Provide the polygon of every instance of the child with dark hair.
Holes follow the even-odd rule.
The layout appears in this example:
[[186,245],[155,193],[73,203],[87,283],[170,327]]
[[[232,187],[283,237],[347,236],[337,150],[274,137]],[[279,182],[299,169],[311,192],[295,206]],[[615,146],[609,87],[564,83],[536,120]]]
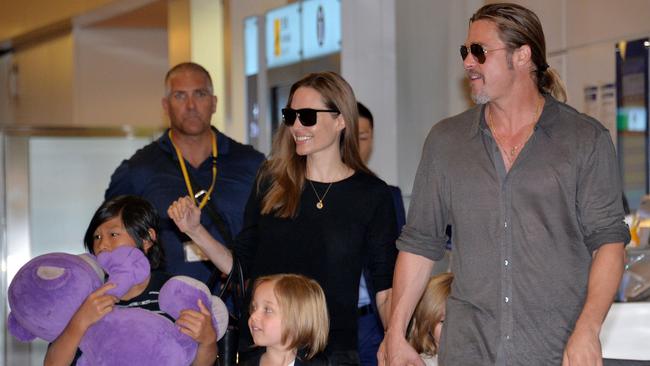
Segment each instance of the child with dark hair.
[[[156,238],[159,231],[159,217],[154,207],[146,200],[136,196],[125,195],[116,197],[103,203],[95,213],[88,227],[84,237],[84,246],[91,254],[96,255],[105,249],[101,247],[95,248],[95,243],[99,243],[97,230],[102,225],[111,221],[118,226],[122,226],[126,232],[135,243],[135,247],[143,251],[149,260],[152,270],[156,270],[162,267],[164,258],[163,248]],[[118,239],[121,233],[115,232],[110,234],[111,238],[115,238],[122,244],[127,243]],[[111,249],[120,245],[115,245]]]
[[[106,315],[116,307],[135,307],[161,313],[158,302],[158,295],[160,288],[171,277],[160,270],[165,258],[161,244],[156,240],[159,227],[159,219],[156,211],[148,201],[135,196],[118,196],[103,203],[97,210],[92,218],[84,237],[84,245],[89,252],[95,255],[105,252],[110,252],[119,247],[128,246],[137,248],[144,252],[150,262],[151,272],[144,282],[132,286],[121,299],[106,293],[116,285],[108,282],[88,296],[76,312],[62,333],[49,347],[44,361],[44,365],[74,365],[80,355],[79,344],[87,329]],[[199,300],[198,305],[200,312],[188,309],[182,312],[176,323],[181,332],[193,338],[199,345],[193,365],[213,365],[217,356],[216,335],[212,323],[210,310]]]

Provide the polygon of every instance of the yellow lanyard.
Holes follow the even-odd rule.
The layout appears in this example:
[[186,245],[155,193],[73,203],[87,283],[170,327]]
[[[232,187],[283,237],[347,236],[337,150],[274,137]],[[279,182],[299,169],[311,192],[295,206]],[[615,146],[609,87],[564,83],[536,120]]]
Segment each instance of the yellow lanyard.
[[[215,135],[211,130],[212,154],[212,180],[211,185],[208,191],[203,198],[198,206],[201,210],[206,205],[213,191],[215,185],[217,173],[217,155],[218,157],[217,144]],[[176,152],[181,170],[187,187],[188,192],[191,198],[196,202],[196,200],[189,177],[187,169],[185,164],[184,159],[180,150],[174,143],[172,137],[172,132],[170,128],[168,134],[170,141]]]

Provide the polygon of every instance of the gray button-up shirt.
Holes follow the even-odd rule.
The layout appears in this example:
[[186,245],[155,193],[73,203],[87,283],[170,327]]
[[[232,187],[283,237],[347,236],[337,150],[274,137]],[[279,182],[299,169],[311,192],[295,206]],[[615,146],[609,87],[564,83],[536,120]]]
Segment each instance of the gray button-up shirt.
[[622,192],[616,155],[609,133],[601,123],[546,95],[546,102],[541,116],[530,138],[507,173],[500,152],[484,120],[484,106],[479,106],[436,124],[428,135],[416,177],[407,222],[397,244],[399,249],[437,260],[442,259],[446,242],[445,229],[448,223],[453,226],[453,253],[450,264],[455,275],[447,305],[446,319],[443,329],[440,359],[441,365],[560,365],[564,348],[584,303],[592,252],[604,244],[629,241],[629,230],[623,221]]

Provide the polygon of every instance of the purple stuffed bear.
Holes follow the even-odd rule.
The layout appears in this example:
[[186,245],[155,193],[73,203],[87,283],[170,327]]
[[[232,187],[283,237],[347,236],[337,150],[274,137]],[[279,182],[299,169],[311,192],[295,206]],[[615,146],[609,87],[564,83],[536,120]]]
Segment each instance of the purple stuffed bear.
[[[133,285],[143,282],[150,273],[149,261],[140,250],[132,247],[120,247],[110,252],[100,253],[96,262],[92,255],[85,254],[78,256],[62,253],[51,253],[34,258],[22,267],[12,281],[8,292],[10,309],[8,328],[12,335],[22,341],[30,341],[37,337],[51,342],[57,338],[87,296],[103,284],[103,268],[109,276],[108,281],[117,284],[109,293],[121,298]],[[192,338],[180,332],[174,324],[163,316],[143,309],[117,307],[88,329],[79,346],[83,354],[78,361],[77,365],[190,365],[195,357],[198,345]],[[193,309],[199,311],[197,304],[199,297],[212,311],[213,325],[219,339],[227,329],[228,313],[222,301],[210,294],[206,286],[197,280],[183,276],[176,276],[167,281],[160,291],[159,304],[162,311],[177,319],[182,309]]]

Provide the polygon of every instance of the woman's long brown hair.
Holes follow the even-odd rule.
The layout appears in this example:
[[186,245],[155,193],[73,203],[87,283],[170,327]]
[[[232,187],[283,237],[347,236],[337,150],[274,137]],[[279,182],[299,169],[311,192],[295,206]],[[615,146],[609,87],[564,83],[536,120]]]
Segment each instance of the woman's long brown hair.
[[[278,217],[287,218],[297,216],[300,203],[300,198],[305,182],[306,156],[297,155],[295,142],[289,128],[283,124],[278,129],[275,135],[270,160],[262,167],[258,181],[258,191],[262,182],[270,182],[270,186],[263,195],[261,214],[273,214]],[[292,85],[287,105],[290,107],[294,94],[298,88],[305,87],[311,88],[318,92],[327,108],[339,111],[346,124],[339,141],[339,148],[343,164],[354,170],[373,174],[366,166],[359,155],[358,144],[358,114],[355,95],[350,85],[339,75],[333,72],[310,73]]]

